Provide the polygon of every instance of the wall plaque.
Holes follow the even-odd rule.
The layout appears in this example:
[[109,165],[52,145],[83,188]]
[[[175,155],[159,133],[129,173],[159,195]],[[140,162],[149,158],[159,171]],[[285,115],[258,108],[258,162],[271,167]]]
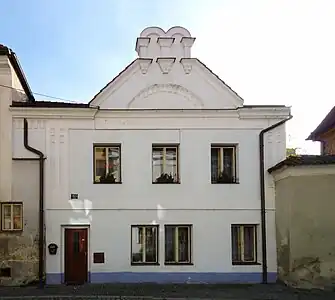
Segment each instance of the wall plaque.
[[93,253],[93,263],[103,263],[105,262],[104,257],[104,253],[102,252],[97,252]]

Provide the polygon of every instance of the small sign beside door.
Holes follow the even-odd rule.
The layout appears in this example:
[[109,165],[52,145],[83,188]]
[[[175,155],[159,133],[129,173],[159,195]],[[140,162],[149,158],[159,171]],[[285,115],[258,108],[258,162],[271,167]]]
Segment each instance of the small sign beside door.
[[71,194],[71,200],[75,200],[79,199],[79,194]]

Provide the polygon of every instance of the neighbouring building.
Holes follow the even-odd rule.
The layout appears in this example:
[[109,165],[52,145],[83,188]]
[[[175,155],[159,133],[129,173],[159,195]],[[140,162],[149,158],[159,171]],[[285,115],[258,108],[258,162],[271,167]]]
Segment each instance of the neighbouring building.
[[38,165],[35,161],[13,160],[12,150],[13,140],[12,116],[9,108],[13,102],[22,103],[29,103],[35,100],[16,56],[10,49],[0,44],[0,134],[1,138],[0,143],[0,210],[1,214],[0,231],[0,285],[17,284],[21,284],[31,282],[37,280],[38,270],[38,242],[39,238],[38,231]]
[[333,109],[307,139],[323,142],[323,155],[313,155],[291,156],[269,169],[275,180],[276,200],[276,226],[278,261],[278,278],[291,285],[302,287],[323,287],[335,284],[335,248],[334,231],[335,221],[334,217],[335,203],[334,199],[335,191],[335,167],[334,142],[335,110]]
[[[202,62],[191,56],[191,49],[195,40],[185,28],[174,27],[165,32],[156,26],[144,29],[135,43],[138,57],[110,82],[87,104],[75,104],[37,101],[12,103],[13,131],[13,158],[43,158],[39,160],[44,177],[33,186],[43,192],[44,215],[39,215],[45,222],[45,271],[47,284],[76,283],[138,282],[177,283],[210,283],[237,282],[244,283],[275,282],[277,273],[274,182],[272,176],[265,171],[286,157],[285,123],[290,117],[290,108],[281,105],[265,106],[244,105],[243,100]],[[26,149],[35,149],[35,154]]]
[[307,139],[307,140],[316,141],[320,142],[321,146],[321,154],[324,155],[335,155],[335,105],[331,110],[315,130],[311,133]]

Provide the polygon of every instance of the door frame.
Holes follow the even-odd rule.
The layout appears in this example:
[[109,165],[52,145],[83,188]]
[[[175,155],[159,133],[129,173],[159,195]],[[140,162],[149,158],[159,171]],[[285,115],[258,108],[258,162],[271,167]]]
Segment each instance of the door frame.
[[91,266],[90,261],[91,263],[90,256],[90,225],[61,225],[61,244],[62,246],[60,250],[61,258],[61,268],[62,280],[62,284],[65,284],[65,229],[87,229],[87,283],[91,282],[90,281],[90,272]]

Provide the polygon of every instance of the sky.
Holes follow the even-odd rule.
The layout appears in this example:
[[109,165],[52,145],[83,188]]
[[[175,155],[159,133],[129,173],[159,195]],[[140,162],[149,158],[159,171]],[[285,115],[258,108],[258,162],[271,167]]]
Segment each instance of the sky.
[[[287,143],[288,147],[297,147],[299,153],[319,154],[319,144],[304,141],[335,104],[335,91],[334,87],[335,72],[335,0],[118,0],[31,0],[27,1],[13,0],[1,0],[0,21],[0,43],[12,48],[18,56],[31,88],[34,92],[74,101],[87,102],[129,63],[136,57],[135,46],[136,39],[144,28],[150,26],[159,26],[166,30],[177,25],[187,28],[196,39],[191,55],[198,58],[218,75],[244,99],[244,104],[284,104],[292,107],[293,118],[287,125],[288,136]],[[48,98],[36,95],[36,99]]]

